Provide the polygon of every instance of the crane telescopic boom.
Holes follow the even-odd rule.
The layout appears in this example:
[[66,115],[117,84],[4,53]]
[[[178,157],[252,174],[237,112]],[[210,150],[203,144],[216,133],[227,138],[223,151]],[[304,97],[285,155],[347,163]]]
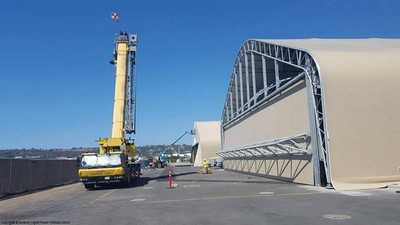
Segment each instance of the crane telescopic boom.
[[110,62],[116,66],[115,79],[115,88],[112,127],[111,138],[101,138],[98,142],[100,146],[100,153],[106,153],[112,151],[125,151],[129,156],[133,155],[136,149],[132,141],[130,136],[135,133],[135,110],[136,106],[135,91],[135,69],[136,61],[137,39],[137,35],[121,32],[117,37],[113,60]]
[[119,138],[126,137],[127,135],[135,132],[134,126],[135,96],[135,67],[136,45],[136,35],[130,35],[123,33],[117,37],[116,46],[113,63],[116,65],[116,78],[115,87],[114,108],[113,115],[112,138]]

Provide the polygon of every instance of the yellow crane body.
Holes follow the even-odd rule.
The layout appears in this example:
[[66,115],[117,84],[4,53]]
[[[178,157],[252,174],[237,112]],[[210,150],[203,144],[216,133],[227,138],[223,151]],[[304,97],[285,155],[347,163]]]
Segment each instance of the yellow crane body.
[[123,176],[125,173],[125,171],[123,167],[121,165],[120,167],[104,168],[85,169],[80,169],[79,172],[79,176],[82,177],[89,177],[108,176],[119,176],[117,175]]

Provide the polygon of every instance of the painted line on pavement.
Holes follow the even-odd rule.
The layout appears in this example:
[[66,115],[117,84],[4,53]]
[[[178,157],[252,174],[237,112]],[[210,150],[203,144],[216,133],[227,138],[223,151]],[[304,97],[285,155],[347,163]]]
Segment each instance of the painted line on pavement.
[[347,220],[353,218],[349,215],[341,214],[327,214],[323,215],[323,218],[333,220]]
[[139,198],[130,200],[132,202],[139,202],[147,200],[143,198]]
[[99,200],[103,199],[108,196],[112,194],[114,192],[118,190],[116,189],[112,189],[114,190],[110,190],[110,191],[103,194],[97,198],[90,202],[90,204],[92,204]]
[[186,184],[188,185],[183,185],[183,188],[189,188],[196,187],[200,187],[200,185],[198,184]]
[[365,192],[353,191],[339,191],[336,193],[338,193],[349,196],[358,197],[370,196],[372,194],[370,193]]
[[236,199],[255,198],[266,197],[271,197],[276,196],[274,197],[283,196],[281,197],[290,196],[299,196],[304,195],[319,194],[321,193],[312,193],[309,192],[305,193],[293,193],[279,194],[273,195],[275,194],[261,194],[249,195],[229,196],[223,196],[207,197],[197,198],[177,199],[164,200],[152,201],[148,201],[144,203],[152,204],[167,203],[177,202],[196,201],[213,200],[217,200]]
[[257,194],[262,195],[272,195],[275,193],[273,192],[260,192]]

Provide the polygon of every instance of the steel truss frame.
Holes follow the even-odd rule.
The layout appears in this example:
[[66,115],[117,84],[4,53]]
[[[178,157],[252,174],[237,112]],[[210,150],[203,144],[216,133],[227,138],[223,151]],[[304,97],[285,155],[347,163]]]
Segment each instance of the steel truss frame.
[[[327,130],[324,97],[319,67],[316,61],[308,51],[277,44],[262,40],[248,40],[242,46],[237,56],[231,77],[222,115],[222,137],[223,131],[233,126],[238,122],[253,113],[258,108],[264,107],[282,93],[292,88],[300,81],[305,81],[308,95],[308,101],[310,124],[310,135],[312,151],[312,156],[314,172],[314,184],[320,186],[331,186],[329,150],[328,135]],[[245,159],[257,156],[250,153],[245,154],[247,147],[242,146],[234,150],[224,149],[218,154],[225,159]],[[263,88],[256,93],[255,67],[256,63],[254,59],[255,55],[261,56],[261,64],[263,76]],[[278,62],[301,70],[298,74],[281,79],[281,74],[279,73]],[[274,61],[274,70],[275,78],[272,83],[267,81],[266,59]],[[282,147],[284,151],[276,152],[274,156],[284,156],[291,147],[287,145]],[[268,153],[258,157],[271,157],[271,153]],[[249,91],[252,86],[253,96],[249,98]],[[243,71],[242,64],[243,59],[245,62],[245,71]],[[245,87],[242,78],[245,77],[246,82]],[[251,75],[253,83],[248,81]],[[250,55],[250,65],[248,62],[248,55]],[[242,98],[246,94],[247,99]]]
[[294,158],[304,159],[304,155],[311,155],[310,147],[309,149],[311,137],[305,134],[292,137],[278,139],[270,141],[228,149],[226,149],[222,152],[218,152],[217,154],[225,159],[230,160],[244,159],[248,160],[261,159],[273,159],[277,158],[280,159],[287,158],[296,159]]
[[128,56],[128,69],[126,87],[126,94],[125,98],[126,100],[126,104],[124,115],[125,119],[124,130],[127,136],[131,134],[136,132],[136,61],[137,39],[137,34],[133,34],[128,37],[128,49],[129,47]]

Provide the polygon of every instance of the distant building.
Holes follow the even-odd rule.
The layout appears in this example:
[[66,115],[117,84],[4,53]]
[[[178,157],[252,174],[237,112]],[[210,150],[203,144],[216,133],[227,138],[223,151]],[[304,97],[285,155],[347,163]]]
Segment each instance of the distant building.
[[221,146],[220,125],[219,121],[198,121],[194,123],[193,133],[195,134],[193,136],[194,138],[192,150],[192,161],[194,162],[194,166],[201,166],[204,159],[209,160],[217,157],[217,151],[219,151]]

